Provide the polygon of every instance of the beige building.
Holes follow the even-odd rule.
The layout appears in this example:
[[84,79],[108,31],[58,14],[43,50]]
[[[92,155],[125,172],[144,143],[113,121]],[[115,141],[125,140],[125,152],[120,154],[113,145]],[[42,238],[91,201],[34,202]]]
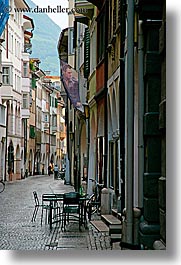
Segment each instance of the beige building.
[[[27,48],[28,43],[31,48],[31,42],[30,40],[32,36],[31,31],[34,26],[32,20],[20,13],[14,12],[14,9],[12,8],[6,27],[3,34],[4,36],[4,41],[1,46],[2,52],[2,84],[0,92],[1,105],[4,113],[4,106],[6,109],[6,124],[5,122],[6,129],[5,136],[3,131],[0,132],[1,133],[0,138],[5,137],[5,141],[3,140],[1,166],[4,165],[3,174],[5,180],[13,180],[20,179],[24,176],[26,157],[26,144],[25,142],[26,132],[25,128],[26,124],[25,120],[29,117],[27,107],[29,103],[28,101],[28,97],[30,86],[30,80],[28,75],[29,51]],[[25,1],[19,0],[12,0],[10,3],[11,7],[15,7],[27,8]]]

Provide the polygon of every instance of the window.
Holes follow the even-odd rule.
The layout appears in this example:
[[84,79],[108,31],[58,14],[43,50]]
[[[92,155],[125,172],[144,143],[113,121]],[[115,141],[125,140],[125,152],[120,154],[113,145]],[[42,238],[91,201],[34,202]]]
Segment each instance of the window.
[[29,68],[28,70],[29,66],[28,62],[23,62],[23,77],[28,77],[29,71],[28,73]]
[[52,115],[52,126],[56,127],[57,125],[57,115]]
[[69,43],[68,41],[69,44],[68,49],[68,53],[69,55],[74,54],[73,42],[74,40],[74,29],[73,28],[69,28],[68,31],[68,37]]
[[113,31],[114,33],[117,27],[117,16],[118,18],[117,13],[118,9],[117,4],[117,0],[114,0],[113,15]]
[[88,78],[90,70],[90,36],[89,29],[87,28],[85,28],[85,33],[84,48],[84,77],[87,78]]
[[21,89],[21,80],[20,76],[17,76],[17,89],[20,93]]
[[11,46],[12,50],[11,50],[13,54],[14,52],[14,38],[12,33],[11,38]]
[[5,125],[5,106],[4,106],[0,104],[0,123],[1,125]]
[[14,89],[17,90],[17,75],[15,73],[15,79],[14,77],[15,83]]
[[36,81],[35,77],[32,77],[31,81],[31,85],[32,89],[35,89],[36,87]]
[[10,85],[10,67],[2,67],[2,84],[5,85]]
[[31,125],[30,126],[30,136],[29,134],[30,138],[35,138],[35,127]]
[[48,123],[47,122],[49,121],[48,116],[48,114],[44,114],[44,122]]
[[58,103],[58,101],[55,97],[55,106],[57,109]]
[[28,109],[28,94],[23,94],[23,101],[22,108],[27,109]]
[[104,39],[105,33],[105,17],[103,14],[102,17],[100,19],[98,26],[98,36],[97,34],[98,38],[98,63],[104,58],[105,44],[105,37]]

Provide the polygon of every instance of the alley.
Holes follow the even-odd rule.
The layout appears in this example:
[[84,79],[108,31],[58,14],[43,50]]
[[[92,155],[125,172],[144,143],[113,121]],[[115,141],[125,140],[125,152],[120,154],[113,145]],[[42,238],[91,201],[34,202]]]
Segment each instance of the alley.
[[52,176],[41,175],[39,176],[33,176],[19,181],[9,182],[6,183],[6,187],[4,192],[0,194],[0,202],[1,200],[0,209],[0,250],[57,250],[72,249],[95,250],[110,249],[109,239],[107,235],[99,235],[89,223],[88,229],[85,229],[80,233],[76,222],[67,229],[66,233],[61,231],[60,225],[54,226],[50,233],[49,225],[40,225],[41,210],[39,210],[36,220],[33,224],[31,220],[34,208],[33,191],[36,190],[39,196],[44,193],[58,192],[62,193],[72,191],[74,187],[64,184],[62,180],[54,180]]
[[[40,250],[85,249],[89,250],[110,249],[110,239],[120,249],[120,245],[135,248],[149,250],[166,250],[166,232],[167,216],[166,197],[167,170],[166,151],[166,104],[166,0],[104,0],[96,1],[72,0],[66,1],[60,0],[55,1],[25,0],[0,0],[0,180],[6,182],[6,189],[0,196],[0,249],[33,249]],[[31,222],[34,206],[33,191],[36,190],[40,199],[43,193],[65,192],[73,189],[77,192],[91,196],[89,204],[86,197],[79,199],[74,210],[79,211],[79,225],[85,224],[81,210],[85,210],[85,201],[87,201],[89,214],[95,206],[100,220],[88,224],[88,228],[79,234],[77,224],[70,226],[66,233],[62,233],[60,225],[54,225],[50,232],[51,224],[41,226],[40,210],[35,223]],[[58,25],[50,17],[49,10],[57,11],[61,9],[71,11],[66,13],[67,23],[64,29],[64,19],[61,12],[58,16]],[[65,184],[46,175],[58,171],[65,180]],[[46,198],[52,206],[57,197]],[[63,201],[62,193],[58,200]],[[94,229],[108,233],[103,234]],[[65,1],[68,9],[64,9]]]

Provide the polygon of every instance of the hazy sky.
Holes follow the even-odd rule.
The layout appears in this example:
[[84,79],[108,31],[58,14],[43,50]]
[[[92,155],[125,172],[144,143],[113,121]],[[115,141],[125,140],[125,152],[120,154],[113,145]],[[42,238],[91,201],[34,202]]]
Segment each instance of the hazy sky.
[[[68,6],[68,0],[32,0],[36,5],[42,8],[44,8],[48,7],[48,5],[52,8],[54,8],[58,6],[61,6],[63,8],[67,8]],[[68,14],[66,13],[50,13],[48,14],[53,21],[60,26],[61,29],[68,27]]]

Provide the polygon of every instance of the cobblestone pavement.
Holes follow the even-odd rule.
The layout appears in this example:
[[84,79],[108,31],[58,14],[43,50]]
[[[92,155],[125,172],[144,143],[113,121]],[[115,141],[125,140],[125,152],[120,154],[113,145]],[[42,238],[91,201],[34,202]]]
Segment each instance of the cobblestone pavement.
[[105,234],[98,233],[88,222],[88,228],[81,231],[79,231],[77,223],[73,223],[68,226],[66,232],[62,232],[59,224],[56,224],[50,232],[49,225],[41,224],[40,219],[41,211],[40,209],[37,215],[36,222],[31,222],[34,206],[33,191],[36,190],[39,196],[44,193],[51,193],[52,191],[62,193],[72,191],[73,187],[69,185],[64,185],[63,180],[54,180],[52,176],[43,175],[39,176],[33,176],[19,181],[7,182],[4,193],[0,193],[0,250],[59,250],[68,249],[101,250],[110,249],[109,236]]

